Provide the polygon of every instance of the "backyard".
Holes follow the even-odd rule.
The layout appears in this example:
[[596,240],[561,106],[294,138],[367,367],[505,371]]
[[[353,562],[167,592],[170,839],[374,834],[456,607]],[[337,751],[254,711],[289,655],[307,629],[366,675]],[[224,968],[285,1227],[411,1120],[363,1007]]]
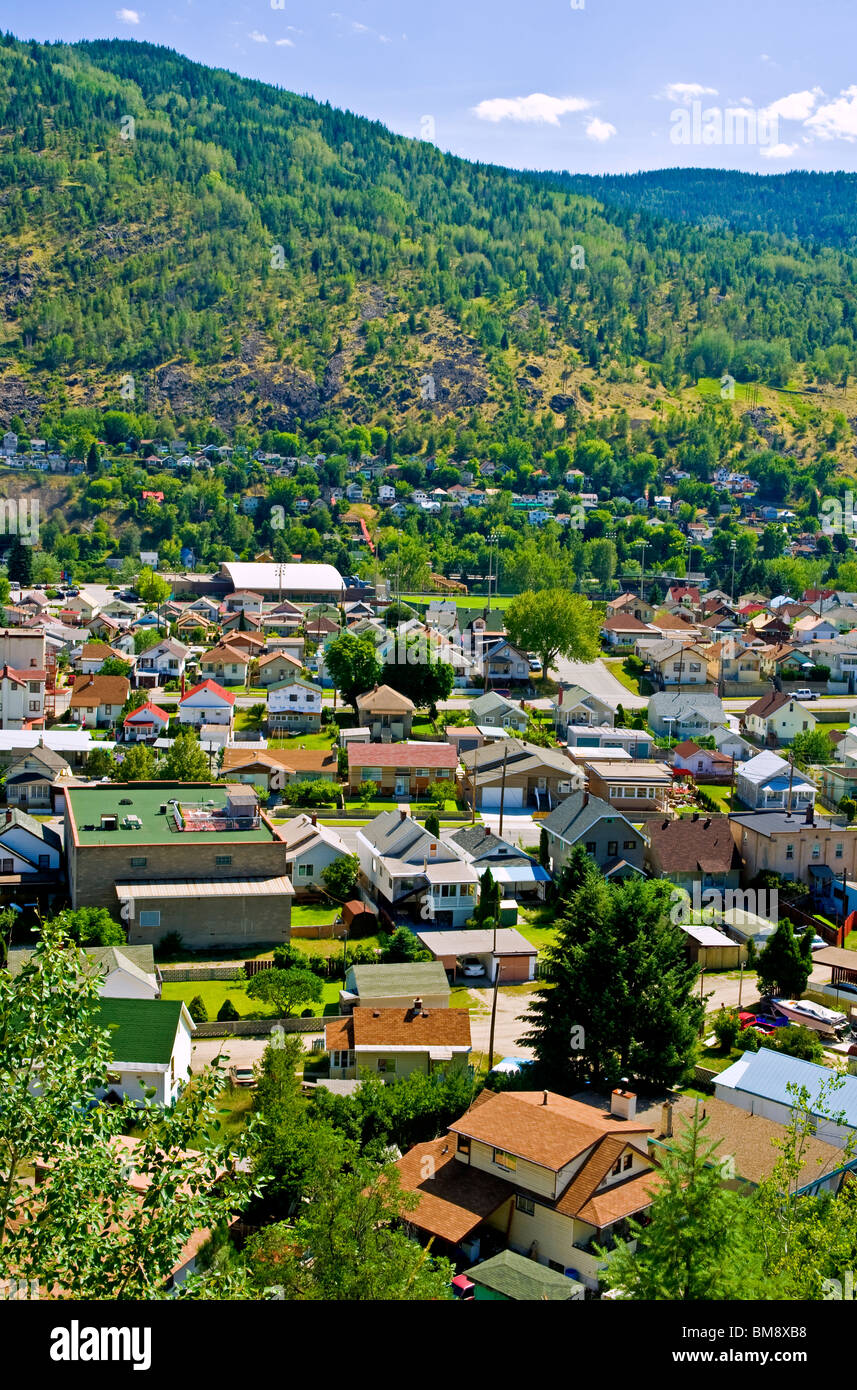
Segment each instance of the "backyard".
[[[277,1014],[276,1008],[250,998],[246,992],[246,981],[212,980],[181,982],[165,982],[162,987],[162,997],[166,1000],[181,1000],[188,1005],[197,995],[203,1000],[210,1022],[216,1022],[218,1012],[225,1000],[229,999],[240,1017],[271,1017]],[[316,1015],[339,1013],[338,999],[341,981],[323,982],[322,1000],[317,1003],[307,1003],[295,1012],[300,1015],[308,1008]]]

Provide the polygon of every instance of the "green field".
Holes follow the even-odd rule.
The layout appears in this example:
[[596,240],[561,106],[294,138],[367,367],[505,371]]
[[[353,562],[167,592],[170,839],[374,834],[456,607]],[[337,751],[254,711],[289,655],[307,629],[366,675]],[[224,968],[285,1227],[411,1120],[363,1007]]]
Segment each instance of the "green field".
[[[245,982],[239,981],[210,980],[166,983],[162,986],[162,998],[172,1000],[181,999],[188,1005],[196,996],[200,996],[205,1005],[210,1023],[216,1021],[218,1011],[227,997],[236,1009],[240,1017],[271,1017],[276,1015],[277,1010],[249,997],[246,993]],[[340,981],[324,982],[322,1000],[317,1003],[307,1003],[297,1012],[302,1013],[305,1008],[311,1008],[314,1014],[319,1015],[325,1012],[338,1013],[338,1001]]]
[[623,668],[624,658],[610,658],[606,656],[602,658],[605,666],[614,677],[632,694],[645,697],[653,693],[653,687],[648,678],[642,676],[637,678],[628,674]]
[[335,731],[296,735],[291,737],[273,737],[267,739],[268,747],[279,749],[299,748],[312,749],[327,749],[333,747],[336,736]]

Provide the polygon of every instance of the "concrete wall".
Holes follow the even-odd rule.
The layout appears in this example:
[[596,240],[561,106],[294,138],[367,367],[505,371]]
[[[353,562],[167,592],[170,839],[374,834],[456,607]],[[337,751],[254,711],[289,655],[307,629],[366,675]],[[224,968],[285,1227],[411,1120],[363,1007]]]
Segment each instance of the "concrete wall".
[[[178,833],[166,844],[105,844],[77,846],[70,842],[66,824],[70,889],[73,907],[103,906],[116,911],[115,882],[142,883],[184,879],[221,880],[280,876],[286,874],[287,847],[280,841],[247,841],[233,838],[228,832],[213,834],[205,841],[188,842]],[[231,865],[217,865],[216,858],[231,856]],[[148,860],[145,866],[132,865],[130,860],[144,857]],[[186,899],[183,912],[193,911],[193,903]],[[237,906],[239,899],[231,898],[225,901]]]
[[[135,917],[128,922],[128,944],[157,944],[167,932],[179,932],[185,947],[195,949],[288,942],[290,938],[291,899],[288,895],[254,896],[244,897],[215,897],[202,900],[187,898],[146,899],[145,904],[135,903]],[[159,911],[160,919],[156,926],[142,926],[141,913]],[[117,897],[113,894],[114,911]]]

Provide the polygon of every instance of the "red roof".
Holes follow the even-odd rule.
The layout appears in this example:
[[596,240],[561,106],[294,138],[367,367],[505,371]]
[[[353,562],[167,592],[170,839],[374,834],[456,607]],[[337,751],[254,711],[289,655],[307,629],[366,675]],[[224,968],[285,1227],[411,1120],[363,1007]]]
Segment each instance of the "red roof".
[[213,680],[208,679],[199,683],[185,693],[179,704],[183,703],[192,696],[203,690],[216,695],[225,700],[229,705],[234,705],[235,699],[235,695],[225,689]]
[[168,723],[169,719],[169,713],[151,702],[146,702],[145,704],[130,712],[123,721],[125,725],[139,721],[140,715],[149,714],[155,714],[163,723]]
[[375,744],[351,745],[348,749],[348,759],[349,769],[353,766],[361,767],[420,766],[453,770],[458,765],[458,752],[451,745],[438,743],[428,744],[403,742],[395,744]]

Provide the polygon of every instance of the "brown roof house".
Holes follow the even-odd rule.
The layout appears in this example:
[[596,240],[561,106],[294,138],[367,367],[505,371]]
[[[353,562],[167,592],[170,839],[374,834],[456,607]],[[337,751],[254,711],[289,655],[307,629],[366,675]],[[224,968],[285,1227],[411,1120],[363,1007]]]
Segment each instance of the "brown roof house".
[[471,1046],[470,1018],[468,1010],[427,1007],[418,996],[408,1008],[373,1008],[356,1006],[349,1017],[329,1022],[325,1030],[325,1045],[330,1054],[330,1075],[332,1079],[351,1079],[359,1077],[364,1070],[391,1079],[417,1071],[427,1075],[465,1067],[468,1063]]
[[283,651],[269,653],[258,658],[258,683],[260,687],[269,687],[289,678],[300,675],[302,668],[301,661]]
[[72,716],[77,716],[85,727],[109,727],[117,723],[130,689],[129,680],[123,676],[105,676],[96,674],[76,676],[69,706]]
[[477,808],[498,809],[502,799],[505,812],[532,805],[543,810],[550,809],[575,790],[583,786],[584,779],[581,771],[565,753],[557,748],[544,748],[516,738],[506,738],[462,754],[462,763],[465,769],[464,788],[471,806],[475,795]]
[[415,706],[410,699],[387,685],[376,685],[373,689],[359,696],[356,700],[359,726],[370,728],[370,740],[387,742],[409,738]]
[[736,845],[727,815],[708,815],[693,813],[693,815],[671,819],[650,820],[646,826],[648,845],[645,852],[645,865],[652,876],[664,879],[693,895],[694,885],[698,884],[701,890],[715,889],[721,892],[740,886],[741,857]]
[[611,1114],[549,1091],[492,1093],[483,1091],[468,1111],[450,1127],[447,1136],[415,1146],[397,1163],[403,1188],[417,1194],[420,1204],[407,1218],[423,1238],[434,1237],[435,1248],[476,1261],[482,1244],[509,1248],[597,1290],[606,1261],[595,1254],[595,1243],[608,1247],[627,1236],[627,1220],[646,1211],[661,1180],[657,1160],[650,1155],[647,1142],[654,1125],[635,1119],[636,1096],[626,1091],[613,1091]]
[[796,733],[814,730],[817,721],[813,714],[793,698],[772,688],[768,693],[746,707],[741,718],[741,730],[757,738],[768,746],[779,746],[791,744]]
[[293,781],[337,781],[338,761],[336,749],[307,749],[299,747],[283,749],[270,748],[256,752],[248,747],[226,747],[223,754],[222,775],[230,780],[254,785],[269,792],[280,790]]
[[351,743],[348,747],[348,790],[351,795],[357,794],[362,783],[375,782],[383,795],[404,799],[423,796],[432,782],[454,779],[458,763],[458,753],[452,745],[443,743],[404,742],[400,743]]

